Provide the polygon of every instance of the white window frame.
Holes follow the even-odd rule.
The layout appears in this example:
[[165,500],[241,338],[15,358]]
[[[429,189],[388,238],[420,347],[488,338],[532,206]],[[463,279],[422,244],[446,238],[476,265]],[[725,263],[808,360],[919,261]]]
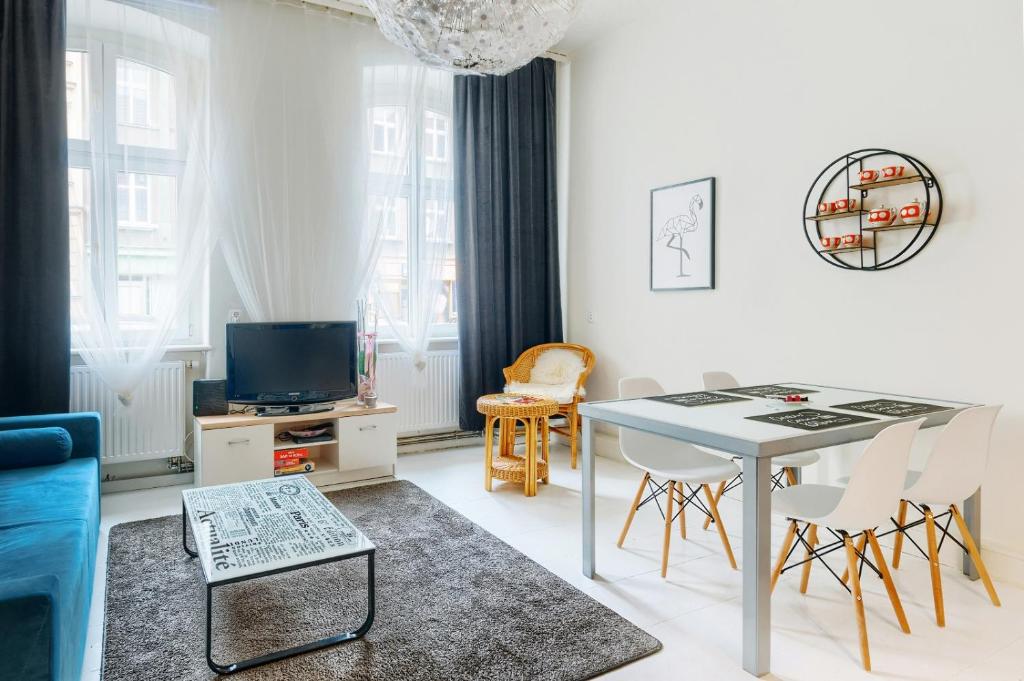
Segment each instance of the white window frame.
[[[399,187],[398,196],[408,201],[409,236],[407,243],[408,294],[410,303],[409,316],[422,314],[423,311],[413,309],[413,301],[418,300],[417,291],[419,276],[420,254],[429,240],[435,243],[443,240],[430,238],[426,233],[426,195],[431,193],[424,188],[440,181],[426,176],[422,168],[429,163],[436,163],[440,160],[434,157],[432,149],[429,157],[426,145],[426,122],[430,116],[447,118],[449,132],[452,125],[452,116],[429,108],[424,109],[421,117],[410,131],[409,148],[408,171]],[[380,107],[396,107],[400,109],[398,120],[410,123],[410,114],[403,104],[384,101],[377,101],[368,113],[370,121],[370,135],[374,133],[374,109]],[[454,323],[432,325],[430,338],[435,339],[453,339],[458,337],[458,325]],[[382,340],[392,340],[397,336],[383,318],[379,331]],[[379,180],[382,188],[388,188],[389,182],[386,178]],[[374,179],[371,172],[371,188],[369,194],[382,193],[373,191]],[[453,192],[449,189],[447,194],[450,198]],[[423,178],[418,183],[412,178]]]
[[[132,173],[173,176],[180,191],[185,163],[181,155],[186,143],[183,126],[177,125],[175,149],[117,144],[117,90],[116,63],[119,58],[129,60],[174,75],[173,63],[162,63],[144,50],[135,48],[119,36],[111,35],[104,40],[94,37],[87,38],[69,27],[65,51],[87,53],[85,71],[87,82],[86,115],[90,140],[68,139],[68,166],[87,170],[91,189],[90,223],[84,227],[92,233],[91,243],[100,244],[107,250],[105,262],[117,262],[117,173]],[[169,342],[172,346],[196,347],[205,345],[207,336],[203,312],[206,307],[207,286],[203,285],[188,304]],[[115,271],[106,277],[104,299],[111,302],[112,314],[120,314],[117,290],[121,274]],[[176,84],[176,120],[183,121],[184,105]],[[209,262],[208,257],[203,267],[204,284],[208,282]],[[102,229],[103,238],[96,238]]]

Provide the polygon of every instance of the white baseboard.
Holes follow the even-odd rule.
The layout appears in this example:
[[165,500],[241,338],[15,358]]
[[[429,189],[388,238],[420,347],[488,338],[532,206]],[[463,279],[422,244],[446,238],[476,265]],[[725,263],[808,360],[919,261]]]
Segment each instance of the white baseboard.
[[992,542],[987,543],[983,542],[982,547],[983,558],[992,578],[997,581],[1005,582],[1020,587],[1024,587],[1024,555],[1000,545]]

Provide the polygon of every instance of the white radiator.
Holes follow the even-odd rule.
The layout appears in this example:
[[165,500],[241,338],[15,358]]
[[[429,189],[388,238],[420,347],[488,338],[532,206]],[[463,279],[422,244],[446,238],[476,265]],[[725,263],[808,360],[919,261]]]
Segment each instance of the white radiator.
[[185,430],[185,411],[186,407],[184,385],[185,374],[184,361],[158,363],[152,374],[135,391],[130,408],[122,407],[116,396],[93,370],[86,366],[71,366],[71,411],[95,411],[101,414],[103,451],[101,463],[106,464],[181,456]]
[[458,422],[460,381],[459,355],[457,350],[428,352],[426,367],[420,372],[414,366],[410,355],[403,353],[378,354],[377,377],[377,392],[381,400],[398,406],[398,434],[402,436],[457,430],[459,426]]

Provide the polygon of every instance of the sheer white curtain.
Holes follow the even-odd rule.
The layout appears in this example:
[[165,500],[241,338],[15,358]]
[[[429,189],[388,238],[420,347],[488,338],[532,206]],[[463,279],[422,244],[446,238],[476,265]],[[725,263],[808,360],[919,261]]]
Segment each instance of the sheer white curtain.
[[374,295],[377,306],[391,322],[402,348],[417,355],[425,351],[432,315],[409,314],[409,310],[429,309],[437,303],[443,249],[421,237],[428,219],[435,234],[450,231],[450,152],[443,161],[426,161],[423,152],[423,121],[428,111],[451,115],[451,75],[426,68],[385,40],[370,20],[272,0],[220,3],[220,22],[214,47],[214,111],[213,124],[216,214],[223,227],[223,252],[247,313],[254,320],[352,319],[356,300],[369,294],[384,249],[406,248],[408,256],[404,299]]
[[[454,235],[450,123],[452,103],[452,78],[450,74],[416,64],[373,65],[365,70],[363,93],[369,119],[369,146],[365,157],[369,201],[371,206],[367,240],[372,246],[371,261],[376,267],[370,282],[372,298],[388,323],[388,328],[403,350],[411,355],[415,366],[422,370],[433,327],[438,320],[438,308],[444,308],[445,299],[442,295],[443,270],[453,256]],[[389,281],[388,262],[380,257],[385,235],[405,250],[406,265],[404,305],[402,296],[389,295],[386,289]],[[380,135],[394,123],[401,143],[391,156],[381,153]]]
[[133,392],[148,375],[172,342],[190,342],[208,256],[215,241],[208,216],[209,156],[209,29],[213,14],[209,8],[167,0],[131,0],[130,4],[105,0],[68,0],[69,195],[71,208],[72,345],[126,406],[131,404]]

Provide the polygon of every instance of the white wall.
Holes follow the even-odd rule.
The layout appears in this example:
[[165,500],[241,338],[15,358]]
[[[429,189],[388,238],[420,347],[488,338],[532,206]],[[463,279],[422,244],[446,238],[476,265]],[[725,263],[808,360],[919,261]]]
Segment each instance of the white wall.
[[[1004,576],[1024,573],[1024,544],[1016,515],[1024,469],[1024,325],[1019,298],[1024,291],[1024,222],[1020,214],[1024,153],[1024,64],[1021,0],[910,0],[715,2],[664,0],[639,19],[596,37],[573,54],[569,283],[569,336],[595,350],[599,361],[587,389],[591,399],[610,398],[621,375],[649,374],[674,390],[697,389],[702,369],[728,369],[746,383],[798,380],[1006,405],[997,427],[983,505],[985,545],[993,568]],[[809,184],[828,161],[862,146],[904,150],[928,164],[939,179],[946,202],[940,233],[914,261],[885,273],[847,272],[826,265],[808,248],[798,216]],[[717,177],[717,291],[651,293],[648,289],[649,189],[709,175]],[[820,476],[830,478],[853,453],[843,451]]]

